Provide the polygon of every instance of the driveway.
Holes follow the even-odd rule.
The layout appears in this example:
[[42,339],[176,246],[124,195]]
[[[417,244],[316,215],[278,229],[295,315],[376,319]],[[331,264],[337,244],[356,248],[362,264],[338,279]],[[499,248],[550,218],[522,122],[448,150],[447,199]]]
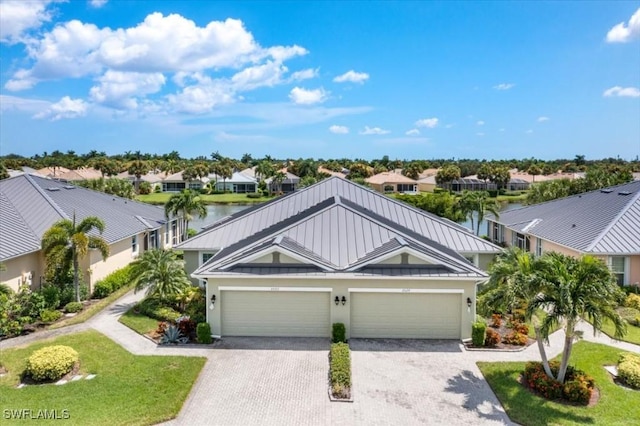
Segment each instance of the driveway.
[[328,339],[290,338],[226,338],[210,353],[208,362],[178,417],[170,424],[187,425],[414,425],[422,424],[449,425],[510,424],[507,416],[481,375],[469,353],[461,350],[458,343],[450,341],[388,340],[353,339],[350,343],[352,349],[353,389],[354,403],[330,402],[328,398]]

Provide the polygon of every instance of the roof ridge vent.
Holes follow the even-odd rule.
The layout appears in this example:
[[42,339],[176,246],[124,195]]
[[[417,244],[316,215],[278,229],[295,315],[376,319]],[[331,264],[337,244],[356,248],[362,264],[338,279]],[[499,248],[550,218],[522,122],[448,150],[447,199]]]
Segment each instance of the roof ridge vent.
[[49,188],[45,188],[49,191],[58,191],[61,189],[57,187],[47,187]]
[[65,184],[64,189],[71,190],[77,188],[73,185],[66,185]]
[[617,193],[619,194],[618,195],[626,196],[631,194],[631,192],[629,191],[621,191]]
[[600,190],[601,193],[608,193],[606,194],[613,192],[613,190],[609,188],[605,188]]

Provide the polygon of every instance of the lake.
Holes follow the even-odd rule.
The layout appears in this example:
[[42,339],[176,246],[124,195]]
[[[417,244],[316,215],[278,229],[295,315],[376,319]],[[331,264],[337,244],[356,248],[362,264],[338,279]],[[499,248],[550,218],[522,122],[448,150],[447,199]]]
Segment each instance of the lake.
[[[207,226],[222,218],[243,210],[252,205],[207,205],[207,217],[203,219],[196,218],[189,223],[190,228],[200,231],[202,227]],[[519,203],[504,203],[501,211],[507,211],[521,207],[523,205]],[[480,234],[482,235],[486,234],[486,221],[483,221],[480,228]],[[470,229],[471,229],[471,221],[466,221],[460,224]]]

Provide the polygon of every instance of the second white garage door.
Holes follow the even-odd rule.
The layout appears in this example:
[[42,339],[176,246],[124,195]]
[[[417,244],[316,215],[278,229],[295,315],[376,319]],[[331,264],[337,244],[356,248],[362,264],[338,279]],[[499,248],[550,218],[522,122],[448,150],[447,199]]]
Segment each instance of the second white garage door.
[[350,336],[356,338],[409,338],[432,339],[460,339],[461,294],[457,294],[393,293],[351,293],[351,325]]
[[222,336],[259,336],[316,337],[330,337],[330,293],[326,292],[248,291],[223,291],[221,295],[222,323]]

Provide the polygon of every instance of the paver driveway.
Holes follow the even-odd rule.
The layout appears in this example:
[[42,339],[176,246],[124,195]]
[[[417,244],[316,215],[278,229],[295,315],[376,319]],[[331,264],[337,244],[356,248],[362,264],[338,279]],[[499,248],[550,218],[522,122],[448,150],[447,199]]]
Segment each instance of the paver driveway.
[[172,424],[199,425],[211,424],[224,425],[416,425],[421,424],[454,425],[509,424],[508,418],[467,352],[462,352],[458,343],[449,341],[389,340],[355,339],[351,341],[354,403],[330,402],[327,395],[328,355],[328,339],[246,338],[226,338],[210,355],[207,364],[178,417]]

